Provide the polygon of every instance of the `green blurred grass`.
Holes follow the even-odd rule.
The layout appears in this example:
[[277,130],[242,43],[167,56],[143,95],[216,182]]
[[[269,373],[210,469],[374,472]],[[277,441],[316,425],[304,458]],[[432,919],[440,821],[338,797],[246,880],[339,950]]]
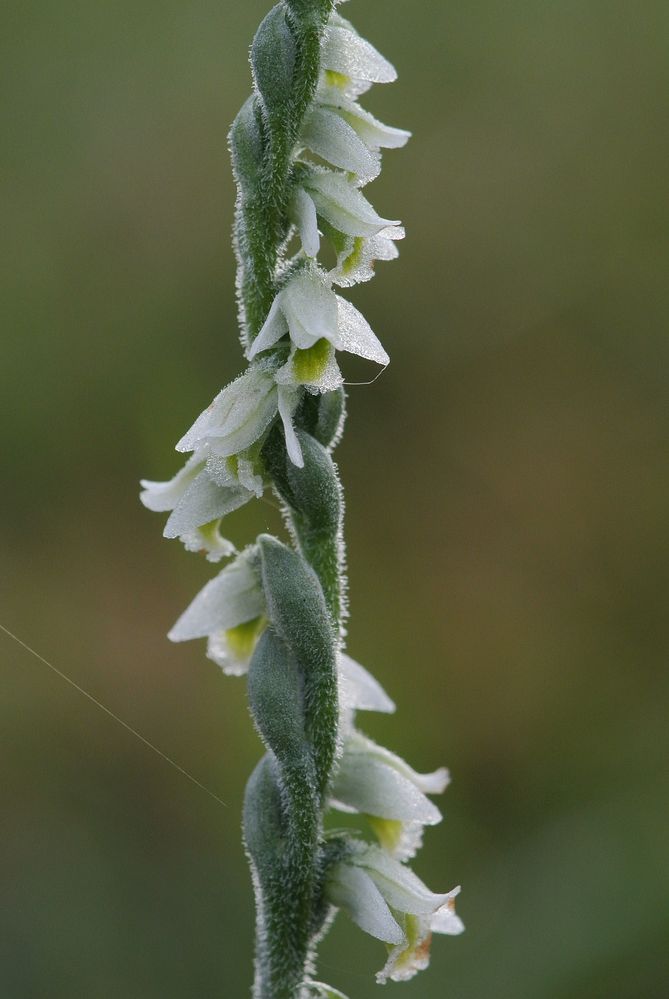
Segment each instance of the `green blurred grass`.
[[[667,593],[669,588],[667,350],[667,7],[653,0],[633,9],[620,2],[407,4],[352,3],[344,13],[399,66],[400,83],[368,96],[379,117],[414,130],[408,150],[387,156],[385,173],[369,192],[380,211],[403,217],[410,233],[399,260],[352,294],[392,354],[393,365],[372,388],[351,390],[348,432],[338,454],[346,487],[351,595],[350,650],[380,676],[401,707],[394,719],[365,718],[369,732],[427,769],[446,761],[455,777],[444,801],[445,823],[429,833],[417,870],[437,889],[463,882],[464,938],[436,942],[431,970],[401,989],[408,999],[663,999],[667,996]],[[253,910],[238,829],[244,781],[261,751],[247,716],[243,684],[221,678],[197,647],[170,646],[163,634],[211,569],[160,539],[160,522],[136,503],[136,479],[176,469],[173,442],[216,390],[240,369],[229,240],[233,199],[226,130],[249,88],[246,49],[265,4],[49,3],[8,3],[2,32],[3,324],[0,413],[6,469],[2,521],[1,620],[226,799],[228,809],[216,805],[1,634],[3,673],[0,964],[7,999],[164,999],[248,994]],[[323,975],[356,999],[377,994],[370,973],[383,962],[379,947],[341,919],[322,949]],[[274,510],[263,505],[235,516],[231,533],[240,544],[261,529],[280,530]]]

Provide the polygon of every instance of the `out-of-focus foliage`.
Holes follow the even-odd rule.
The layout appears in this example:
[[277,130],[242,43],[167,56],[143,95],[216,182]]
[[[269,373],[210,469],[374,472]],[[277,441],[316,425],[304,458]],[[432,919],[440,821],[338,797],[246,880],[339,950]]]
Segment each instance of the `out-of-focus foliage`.
[[[468,933],[435,950],[431,969],[402,993],[424,999],[664,999],[667,993],[667,654],[669,641],[668,229],[666,189],[669,14],[659,0],[632,7],[617,0],[452,4],[357,0],[350,16],[401,71],[392,95],[374,94],[372,110],[415,132],[403,157],[391,157],[374,191],[375,207],[398,206],[409,231],[398,263],[379,265],[379,279],[352,294],[388,348],[393,364],[372,389],[350,392],[350,430],[338,454],[348,497],[352,653],[374,671],[402,707],[395,718],[368,720],[369,732],[427,770],[444,761],[454,771],[442,825],[428,833],[418,872],[437,890],[463,880],[459,907]],[[9,2],[2,13],[2,351],[0,413],[3,458],[1,620],[227,800],[221,808],[1,633],[3,814],[0,835],[2,993],[12,999],[169,999],[245,995],[251,975],[252,905],[239,831],[243,783],[262,750],[246,715],[244,682],[223,678],[199,647],[170,646],[164,634],[212,568],[159,539],[154,520],[137,502],[139,474],[165,476],[180,431],[240,368],[229,238],[234,203],[225,131],[249,89],[247,46],[266,5],[262,3]],[[374,996],[378,950],[341,919],[322,950],[323,976],[356,999]],[[231,534],[240,543],[259,530],[281,530],[277,512],[269,505],[234,515]],[[368,370],[350,365],[351,381],[369,378]]]

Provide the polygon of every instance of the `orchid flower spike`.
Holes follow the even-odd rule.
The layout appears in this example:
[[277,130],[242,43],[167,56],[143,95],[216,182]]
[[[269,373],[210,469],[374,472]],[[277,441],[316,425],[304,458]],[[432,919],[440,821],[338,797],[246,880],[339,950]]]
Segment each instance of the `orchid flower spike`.
[[[251,45],[253,92],[232,124],[230,143],[237,194],[234,230],[240,330],[246,368],[219,392],[175,445],[187,460],[169,481],[142,480],[141,501],[148,509],[169,515],[163,533],[214,562],[229,560],[202,588],[168,633],[174,643],[206,638],[206,654],[226,675],[245,676],[251,715],[265,750],[246,787],[243,829],[258,909],[253,999],[346,999],[342,992],[316,978],[316,949],[339,909],[388,947],[388,958],[376,981],[405,980],[427,966],[431,933],[458,934],[464,928],[453,907],[459,889],[434,894],[405,864],[420,847],[424,831],[443,818],[430,796],[443,792],[450,778],[443,767],[425,775],[366,736],[356,727],[360,712],[393,713],[396,705],[373,675],[344,651],[348,607],[343,534],[344,495],[332,454],[342,435],[345,416],[343,355],[352,354],[385,369],[389,354],[357,307],[335,291],[371,279],[376,262],[395,260],[404,231],[395,211],[378,213],[365,188],[380,172],[383,151],[405,145],[409,132],[380,122],[358,102],[373,84],[395,81],[396,69],[335,10],[335,0],[279,0],[262,22]],[[244,526],[236,511],[271,492],[288,528],[285,542],[265,533],[249,544],[230,541]],[[356,833],[326,832],[326,817],[332,811],[347,811],[359,825]]]

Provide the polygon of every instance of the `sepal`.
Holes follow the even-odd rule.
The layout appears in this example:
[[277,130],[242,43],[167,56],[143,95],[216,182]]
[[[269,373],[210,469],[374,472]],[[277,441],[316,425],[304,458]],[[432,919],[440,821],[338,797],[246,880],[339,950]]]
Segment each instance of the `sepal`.
[[306,116],[302,129],[300,140],[305,147],[331,165],[354,174],[362,184],[369,182],[379,175],[381,167],[380,157],[377,152],[370,150],[358,136],[354,128],[349,124],[333,109],[315,104]]
[[212,454],[224,457],[243,451],[259,439],[277,412],[277,391],[271,366],[261,363],[251,367],[231,383],[219,392],[207,409],[200,415],[190,429],[175,446],[177,451],[186,452],[200,448],[204,445],[208,446]]
[[383,713],[395,713],[396,705],[373,676],[366,669],[345,653],[340,652],[338,658],[340,693],[340,700],[343,713],[351,713],[359,710],[370,711],[377,711]]
[[324,32],[321,53],[321,65],[323,69],[336,73],[341,76],[370,83],[391,83],[397,79],[397,73],[393,65],[384,57],[367,41],[357,34],[350,23],[334,14]]
[[223,569],[214,579],[210,580],[195,598],[170,631],[168,637],[173,643],[210,636],[218,632],[234,628],[265,613],[265,601],[258,570],[256,548],[252,546],[246,549],[230,564]]

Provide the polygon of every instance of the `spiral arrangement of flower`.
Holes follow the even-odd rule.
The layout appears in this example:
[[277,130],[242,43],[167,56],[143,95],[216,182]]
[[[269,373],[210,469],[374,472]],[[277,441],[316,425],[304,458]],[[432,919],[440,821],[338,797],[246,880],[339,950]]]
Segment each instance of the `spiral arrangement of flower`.
[[[143,481],[142,502],[151,510],[169,513],[164,533],[214,562],[230,560],[196,597],[168,634],[173,641],[207,638],[207,654],[227,675],[247,675],[250,711],[267,750],[246,786],[244,835],[257,903],[254,999],[305,999],[309,996],[342,997],[341,991],[315,980],[316,946],[341,908],[364,930],[387,945],[387,959],[376,980],[406,980],[428,964],[431,934],[459,934],[464,927],[453,909],[456,892],[432,893],[406,864],[420,847],[424,827],[440,822],[440,812],[427,795],[442,793],[449,781],[446,769],[419,775],[400,757],[370,740],[356,726],[359,711],[394,712],[394,704],[370,673],[344,652],[346,600],[342,491],[332,453],[343,432],[345,395],[337,354],[344,350],[385,367],[389,357],[362,314],[335,290],[372,278],[375,262],[394,259],[404,231],[397,220],[380,217],[361,190],[380,173],[382,149],[404,146],[410,133],[378,122],[357,100],[374,84],[394,81],[395,68],[335,10],[333,0],[284,0],[271,10],[258,29],[251,50],[254,91],[231,126],[230,145],[238,191],[235,226],[241,342],[249,367],[222,390],[175,446],[190,457],[170,482]],[[279,497],[290,536],[289,544],[264,534],[240,552],[221,533],[222,519],[269,488]],[[354,829],[326,832],[323,818],[331,808],[364,816],[376,842]],[[318,258],[325,240],[335,264],[327,270]]]

